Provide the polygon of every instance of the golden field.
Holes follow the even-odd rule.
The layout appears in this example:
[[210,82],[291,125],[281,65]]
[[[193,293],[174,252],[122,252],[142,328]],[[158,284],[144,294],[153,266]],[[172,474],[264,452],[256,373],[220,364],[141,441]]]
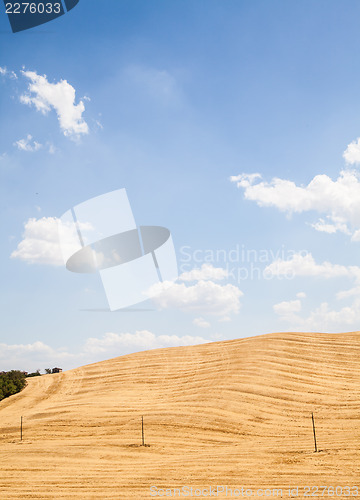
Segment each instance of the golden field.
[[[188,486],[194,490],[225,485],[233,489],[233,496],[220,493],[217,498],[245,498],[237,495],[241,488],[251,488],[255,499],[257,489],[269,488],[274,499],[273,490],[282,488],[282,498],[289,498],[288,488],[299,486],[299,498],[304,496],[305,486],[360,486],[360,333],[333,334],[280,333],[193,346],[153,350],[120,357],[61,373],[28,379],[28,386],[20,393],[0,402],[0,500],[45,499],[132,499],[161,498],[150,494],[150,486],[164,489]],[[314,412],[319,452],[315,454],[311,416]],[[141,419],[144,415],[145,443],[150,446],[141,446]],[[20,416],[24,418],[24,435],[20,442]],[[324,491],[324,499],[332,496],[332,489]],[[334,498],[344,498],[347,490],[343,491]]]

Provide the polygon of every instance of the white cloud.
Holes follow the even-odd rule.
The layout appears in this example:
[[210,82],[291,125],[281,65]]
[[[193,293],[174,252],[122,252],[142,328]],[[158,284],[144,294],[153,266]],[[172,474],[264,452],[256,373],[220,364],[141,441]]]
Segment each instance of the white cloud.
[[290,321],[293,319],[295,313],[296,313],[300,312],[302,307],[301,302],[298,298],[297,300],[288,301],[284,301],[274,305],[273,308],[274,312],[283,320]]
[[227,316],[230,314],[238,313],[240,309],[240,298],[243,294],[240,289],[230,284],[224,285],[220,285],[210,281],[202,280],[191,286],[187,286],[183,283],[180,284],[167,281],[153,285],[149,291],[149,295],[155,304],[161,309],[173,308],[181,310],[185,312],[191,312],[221,316]]
[[134,333],[107,333],[101,338],[91,338],[87,339],[84,349],[86,353],[110,353],[115,356],[125,352],[133,352],[139,350],[144,350],[167,347],[180,346],[189,346],[208,342],[210,341],[199,336],[193,336],[187,335],[183,336],[171,335],[156,335],[147,330],[141,330]]
[[291,301],[284,301],[274,305],[273,308],[276,314],[283,315],[301,311],[301,301],[299,300],[293,300]]
[[360,296],[360,286],[356,286],[350,289],[337,292],[336,297],[339,300],[346,299],[352,297]]
[[50,142],[51,143],[47,143],[48,147],[48,152],[51,154],[55,154],[55,153],[57,150],[55,146]]
[[[36,263],[54,266],[59,266],[64,265],[64,262],[59,240],[59,228],[60,220],[54,217],[43,217],[39,219],[31,218],[24,224],[24,229],[23,238],[11,255],[11,258],[17,258],[32,264]],[[65,247],[73,247],[72,231],[63,225],[63,230],[64,238],[62,242]],[[68,242],[66,237],[68,231]]]
[[[360,321],[360,285],[356,286],[348,290],[338,292],[336,295],[337,300],[343,299],[354,298],[352,303],[338,310],[332,309],[327,302],[323,302],[320,306],[313,310],[306,318],[299,315],[302,309],[301,299],[307,297],[303,291],[296,294],[298,300],[286,301],[273,305],[274,312],[280,317],[280,320],[288,322],[291,330],[298,331],[311,331],[334,332],[344,331],[349,328],[354,328],[358,329]],[[296,255],[288,261],[277,261],[267,267],[270,267],[276,264],[272,271],[280,274],[285,274],[291,271],[297,276],[310,276],[326,278],[348,277],[355,280],[355,284],[360,282],[360,268],[355,266],[346,266],[334,265],[328,262],[317,264],[310,254],[306,256]]]
[[288,214],[314,211],[325,214],[327,220],[321,219],[312,226],[319,231],[332,232],[341,231],[350,235],[360,228],[360,182],[359,173],[351,170],[340,171],[338,178],[334,181],[328,176],[324,174],[315,176],[307,186],[298,186],[292,181],[275,177],[269,182],[263,181],[260,174],[241,174],[230,178],[231,182],[235,182],[238,187],[244,190],[244,199],[255,201],[260,207],[274,207]]
[[0,351],[3,355],[5,351],[9,354],[15,352],[20,355],[27,352],[31,352],[50,353],[54,351],[51,348],[42,342],[38,341],[31,344],[15,344],[11,345],[5,344],[0,344],[1,349]]
[[221,280],[228,277],[228,272],[226,269],[213,267],[211,264],[203,264],[201,268],[195,268],[190,271],[182,273],[179,277],[179,280],[184,281],[192,281],[209,280],[213,279],[214,280]]
[[99,120],[95,120],[95,130],[103,130],[104,128],[104,127],[100,121]]
[[322,303],[317,309],[311,313],[309,317],[305,319],[303,324],[309,328],[325,331],[339,330],[344,331],[342,329],[360,325],[360,300],[358,297],[350,306],[346,306],[338,310],[332,310],[326,302]]
[[230,316],[225,316],[221,318],[217,321],[222,322],[227,322],[231,321],[231,320]]
[[82,115],[85,110],[85,106],[83,100],[75,105],[75,88],[65,80],[61,80],[56,83],[50,83],[47,79],[46,75],[39,75],[33,71],[22,71],[23,75],[30,80],[28,88],[28,93],[20,96],[20,101],[25,104],[30,105],[34,105],[36,109],[46,115],[52,108],[56,111],[61,129],[66,137],[77,138],[84,134],[88,134],[89,128]]
[[343,156],[345,160],[348,164],[352,165],[360,163],[360,138],[355,139],[357,140],[351,142],[347,147],[347,148],[343,154]]
[[294,331],[309,331],[332,332],[342,332],[348,329],[358,329],[360,321],[360,297],[357,297],[353,302],[353,303],[338,310],[331,309],[331,308],[327,302],[323,302],[320,306],[310,313],[309,316],[304,318],[294,313],[287,316],[283,316],[281,319],[289,322],[290,329]]
[[284,275],[288,277],[303,276],[309,276],[325,278],[331,278],[346,277],[360,279],[360,268],[357,266],[346,266],[334,264],[326,261],[321,264],[316,263],[310,252],[305,255],[296,253],[289,260],[278,259],[276,260],[266,267],[264,273],[269,276],[279,276]]
[[18,140],[13,144],[20,150],[29,152],[33,152],[37,151],[42,148],[42,144],[32,140],[33,139],[31,135],[29,133],[26,138]]
[[6,370],[17,369],[27,371],[34,371],[39,369],[43,372],[45,368],[57,366],[63,362],[68,362],[74,359],[76,363],[81,361],[83,354],[75,355],[70,353],[63,349],[54,349],[48,345],[40,341],[36,341],[28,344],[12,344],[0,343],[0,361],[1,369]]
[[0,75],[2,76],[6,76],[12,79],[16,79],[18,78],[16,73],[14,71],[10,71],[5,67],[0,67]]
[[[160,309],[175,308],[187,312],[193,312],[199,314],[208,314],[228,319],[229,315],[238,313],[240,309],[240,299],[243,295],[240,289],[231,284],[221,285],[209,280],[202,279],[192,286],[187,286],[183,283],[162,282],[155,285],[148,291],[148,295]],[[72,228],[62,225],[62,244],[60,248],[59,235],[59,219],[52,217],[43,217],[38,219],[31,218],[26,222],[22,240],[11,254],[11,258],[16,258],[32,264],[36,263],[55,266],[64,266],[62,248],[65,256],[73,254],[74,242]],[[224,276],[224,271],[207,265],[200,270],[196,270],[191,279],[197,279],[204,275],[220,278]],[[82,230],[92,230],[91,226],[83,224]]]
[[[327,221],[321,218],[315,223],[310,224],[314,229],[321,232],[325,232],[329,234],[333,234],[337,232],[341,232],[348,235],[351,234],[344,219],[338,217],[334,217],[326,216]],[[354,240],[354,233],[352,240]]]
[[[78,249],[78,245],[74,246],[74,235],[72,227],[64,224],[57,217],[43,217],[39,219],[31,218],[24,224],[24,229],[23,238],[11,255],[11,258],[16,258],[32,264],[41,264],[55,266],[60,266],[64,265],[63,250],[65,255],[70,255]],[[88,223],[81,223],[79,228],[83,231],[90,231],[94,228]],[[60,225],[62,238],[60,247],[59,235],[59,231]]]
[[212,325],[210,323],[203,318],[202,317],[198,317],[193,320],[193,324],[201,328],[208,328]]
[[360,241],[360,229],[359,229],[357,230],[353,233],[353,234],[351,238],[351,241]]
[[40,219],[30,218],[25,224],[25,230],[23,234],[23,240],[18,244],[17,249],[12,252],[11,258],[16,258],[31,263],[36,263],[57,266],[64,265],[63,259],[59,242],[58,229],[58,219],[51,217],[44,217]]
[[200,336],[157,335],[147,330],[141,330],[134,333],[105,333],[101,338],[91,337],[86,340],[78,352],[70,352],[66,347],[54,348],[40,341],[27,344],[12,344],[0,343],[0,365],[2,370],[18,369],[31,372],[40,369],[43,373],[45,368],[58,366],[64,369],[68,369],[135,352],[159,348],[196,345],[210,342],[211,341]]

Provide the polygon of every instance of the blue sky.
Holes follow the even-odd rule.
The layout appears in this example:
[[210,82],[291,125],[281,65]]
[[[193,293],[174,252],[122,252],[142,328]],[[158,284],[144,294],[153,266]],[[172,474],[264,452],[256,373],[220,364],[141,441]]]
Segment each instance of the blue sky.
[[[360,322],[360,184],[359,169],[360,103],[358,98],[360,77],[359,36],[360,5],[355,1],[246,1],[242,0],[120,1],[83,0],[67,15],[37,28],[12,35],[4,9],[0,17],[0,104],[2,131],[0,142],[0,215],[1,261],[0,370],[15,368],[31,370],[57,364],[66,369],[142,349],[245,337],[276,331],[296,330],[337,332],[358,330]],[[70,273],[59,262],[55,231],[56,219],[76,204],[121,187],[126,189],[137,224],[165,226],[172,231],[181,277],[171,289],[161,290],[160,297],[142,306],[149,311],[94,311],[107,306],[99,276]],[[182,272],[201,269],[187,278]]]

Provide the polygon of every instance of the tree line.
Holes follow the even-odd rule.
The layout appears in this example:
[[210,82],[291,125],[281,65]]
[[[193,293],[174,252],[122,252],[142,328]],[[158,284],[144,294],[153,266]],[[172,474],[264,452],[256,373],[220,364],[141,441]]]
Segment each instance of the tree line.
[[0,372],[0,401],[3,399],[19,392],[25,387],[26,383],[26,373],[21,371],[16,370],[12,370],[8,372]]

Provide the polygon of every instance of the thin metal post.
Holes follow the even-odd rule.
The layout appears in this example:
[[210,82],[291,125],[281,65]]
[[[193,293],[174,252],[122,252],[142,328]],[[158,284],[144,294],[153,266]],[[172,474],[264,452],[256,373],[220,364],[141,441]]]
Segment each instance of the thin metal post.
[[319,451],[317,449],[316,433],[314,419],[313,412],[312,414],[312,418],[313,432],[314,436],[315,452]]
[[21,440],[22,442],[23,434],[23,418],[21,415],[21,427],[20,432],[21,436]]
[[142,417],[142,446],[143,446],[145,445],[144,440],[144,430],[143,419],[143,415]]

